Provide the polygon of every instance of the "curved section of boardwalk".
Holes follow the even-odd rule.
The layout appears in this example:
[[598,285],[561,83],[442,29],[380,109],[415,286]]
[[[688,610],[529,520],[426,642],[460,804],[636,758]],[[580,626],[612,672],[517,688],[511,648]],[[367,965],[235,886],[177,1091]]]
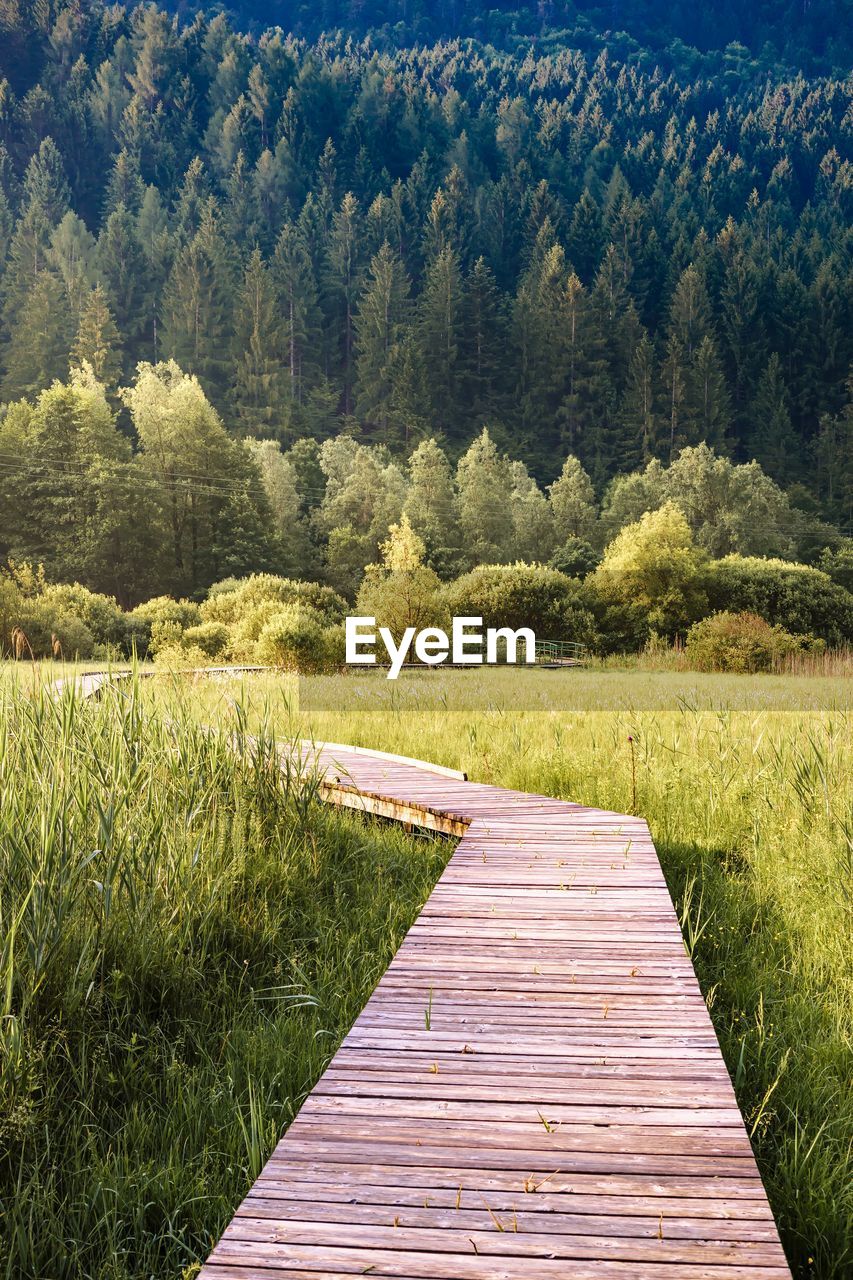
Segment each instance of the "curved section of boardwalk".
[[779,1280],[790,1276],[728,1075],[691,965],[647,826],[640,819],[473,783],[426,765],[330,746],[319,751],[329,801],[464,835],[420,916],[333,1060],[300,1111],[201,1272],[203,1280],[256,1280],[356,1276],[474,1280],[603,1280],[608,1277],[655,1280]]

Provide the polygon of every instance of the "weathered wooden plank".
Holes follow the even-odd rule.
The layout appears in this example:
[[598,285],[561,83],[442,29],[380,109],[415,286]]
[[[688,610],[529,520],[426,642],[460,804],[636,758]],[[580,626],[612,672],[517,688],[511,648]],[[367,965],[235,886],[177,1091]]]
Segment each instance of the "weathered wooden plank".
[[327,774],[323,798],[339,805],[463,836],[442,877],[387,972],[201,1272],[203,1280],[273,1280],[275,1276],[327,1278],[366,1274],[400,1280],[617,1280],[791,1280],[772,1215],[647,827],[642,820],[439,775],[424,765],[336,746],[316,753]]

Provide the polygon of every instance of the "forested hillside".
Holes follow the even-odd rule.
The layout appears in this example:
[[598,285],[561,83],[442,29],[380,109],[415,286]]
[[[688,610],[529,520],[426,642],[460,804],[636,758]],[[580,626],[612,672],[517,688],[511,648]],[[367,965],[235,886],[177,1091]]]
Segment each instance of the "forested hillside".
[[[237,15],[242,24],[259,29],[276,24],[312,39],[337,27],[360,36],[368,33],[392,43],[430,42],[445,36],[471,37],[505,47],[531,38],[597,52],[605,43],[621,51],[667,51],[672,58],[695,57],[696,51],[717,51],[734,42],[741,42],[763,58],[783,57],[798,67],[835,67],[845,70],[850,62],[850,9],[846,0],[766,0],[747,5],[724,0],[701,4],[656,0],[498,0],[382,0],[322,0],[318,4],[300,0],[234,0],[226,9]],[[205,6],[182,0],[170,6],[185,15]]]
[[[473,5],[336,5],[263,8],[308,30],[359,14],[360,24],[386,25],[378,44],[333,33],[312,44],[278,30],[240,32],[222,14],[175,17],[161,8],[9,2],[0,7],[0,376],[2,475],[20,499],[0,520],[0,550],[56,559],[49,532],[57,466],[83,476],[98,461],[106,504],[119,520],[132,508],[103,475],[137,455],[174,485],[196,483],[259,495],[258,458],[218,451],[219,418],[228,437],[275,441],[293,454],[302,517],[324,501],[328,480],[308,442],[338,436],[387,449],[376,468],[398,467],[418,444],[434,437],[454,464],[487,426],[500,454],[517,463],[515,491],[553,483],[570,453],[580,459],[600,498],[614,477],[673,460],[702,441],[740,465],[754,459],[794,502],[779,554],[804,554],[801,511],[846,531],[851,523],[850,372],[850,84],[830,74],[804,77],[734,44],[709,60],[673,42],[662,60],[624,40],[594,53],[569,46],[554,34],[570,5],[539,5],[537,22],[552,22],[547,40],[508,47],[439,37],[441,28],[496,36],[504,6],[483,30]],[[219,417],[191,396],[200,438],[168,462],[145,433],[146,396],[184,395],[179,371],[194,374]],[[821,58],[835,56],[814,23],[842,35],[831,5],[813,5],[787,27],[775,20],[785,7],[761,3],[748,11],[720,6],[718,42],[740,31],[756,43],[769,22]],[[257,508],[258,529],[237,552],[233,520],[200,580],[251,560],[269,512]],[[670,5],[661,32],[708,43],[684,9]],[[618,5],[626,29],[644,34],[659,5]],[[99,404],[95,382],[108,393],[89,434],[71,429],[80,404]],[[89,362],[63,404],[38,395]],[[137,379],[136,367],[172,359],[180,367]],[[90,476],[86,519],[104,529]],[[601,34],[597,9],[580,16]]]

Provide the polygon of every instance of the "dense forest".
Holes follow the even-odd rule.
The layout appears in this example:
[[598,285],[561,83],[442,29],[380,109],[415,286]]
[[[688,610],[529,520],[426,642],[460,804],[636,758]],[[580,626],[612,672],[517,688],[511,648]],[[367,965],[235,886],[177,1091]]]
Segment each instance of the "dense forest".
[[[436,465],[454,505],[443,546],[430,549],[438,571],[463,569],[477,538],[464,534],[465,460],[488,440],[501,476],[490,511],[516,513],[481,550],[496,559],[559,551],[551,508],[547,536],[515,532],[521,510],[546,511],[545,489],[574,458],[603,522],[626,475],[661,474],[704,442],[731,474],[761,476],[785,511],[726,548],[815,560],[853,524],[850,403],[850,83],[831,70],[801,74],[784,59],[834,66],[844,39],[840,5],[769,5],[697,9],[638,2],[607,10],[626,38],[605,39],[603,11],[557,3],[493,8],[486,23],[472,4],[268,5],[262,13],[306,33],[258,29],[259,6],[237,6],[243,32],[221,13],[6,0],[0,10],[0,552],[43,561],[58,575],[87,572],[90,582],[132,600],[158,588],[195,591],[239,568],[280,568],[341,579],[373,559],[412,482],[409,455]],[[331,514],[328,507],[347,485],[367,496]],[[276,520],[287,532],[288,554],[269,547]],[[586,539],[594,549],[619,527],[612,522]],[[376,35],[318,34],[337,23]],[[581,24],[597,41],[558,35]]]
[[[613,0],[591,4],[586,0],[491,0],[485,5],[472,0],[326,0],[314,4],[291,0],[236,0],[224,8],[238,16],[240,24],[256,31],[275,24],[313,40],[336,27],[360,37],[366,34],[393,44],[435,41],[443,37],[468,37],[505,47],[534,38],[548,46],[558,44],[597,53],[605,43],[618,52],[639,55],[648,50],[698,62],[697,51],[713,54],[731,43],[742,43],[764,59],[782,56],[802,69],[834,66],[846,71],[850,60],[850,9],[842,0],[761,0],[748,6],[725,0],[700,5],[662,0]],[[204,6],[183,0],[168,7],[189,15]]]

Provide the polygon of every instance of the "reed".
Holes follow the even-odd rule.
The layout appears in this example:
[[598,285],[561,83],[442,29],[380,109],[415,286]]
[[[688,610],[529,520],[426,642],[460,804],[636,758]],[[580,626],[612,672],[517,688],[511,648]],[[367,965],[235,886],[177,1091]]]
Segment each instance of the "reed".
[[412,838],[395,828],[377,828],[317,804],[317,777],[297,765],[280,769],[279,743],[255,717],[253,738],[229,724],[208,733],[167,696],[155,710],[145,704],[135,680],[107,691],[100,702],[83,702],[69,686],[56,698],[43,686],[0,680],[0,1234],[0,1275],[13,1278],[125,1280],[194,1274],[378,980],[446,861],[449,843]]

